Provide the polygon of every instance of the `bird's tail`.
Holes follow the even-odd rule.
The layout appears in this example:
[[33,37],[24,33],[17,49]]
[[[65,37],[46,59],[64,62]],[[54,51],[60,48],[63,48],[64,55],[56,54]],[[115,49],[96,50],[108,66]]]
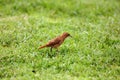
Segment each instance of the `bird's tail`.
[[41,46],[37,49],[41,49],[46,47],[46,45],[42,46]]

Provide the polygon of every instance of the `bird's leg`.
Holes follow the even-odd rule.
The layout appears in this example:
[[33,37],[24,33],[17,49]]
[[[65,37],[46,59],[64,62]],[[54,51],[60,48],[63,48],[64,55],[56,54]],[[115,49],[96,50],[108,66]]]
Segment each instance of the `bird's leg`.
[[59,52],[58,48],[56,48],[56,51]]
[[50,52],[52,52],[52,46],[50,49]]
[[51,56],[50,52],[53,52],[52,51],[52,47],[50,47],[50,51],[49,50],[48,56],[52,57]]
[[57,47],[56,49],[56,55],[54,56],[57,56],[59,51]]

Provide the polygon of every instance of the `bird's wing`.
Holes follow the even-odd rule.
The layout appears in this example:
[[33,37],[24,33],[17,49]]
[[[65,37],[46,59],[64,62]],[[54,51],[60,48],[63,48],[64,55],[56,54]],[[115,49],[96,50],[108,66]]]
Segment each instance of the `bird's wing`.
[[60,43],[61,40],[57,37],[58,38],[55,38],[49,41],[47,44],[48,48],[50,45],[50,47]]

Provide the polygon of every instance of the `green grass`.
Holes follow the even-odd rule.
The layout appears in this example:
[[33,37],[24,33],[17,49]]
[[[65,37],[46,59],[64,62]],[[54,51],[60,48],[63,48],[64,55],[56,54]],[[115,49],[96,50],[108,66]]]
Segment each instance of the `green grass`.
[[[0,0],[0,80],[120,80],[120,22],[120,0],[99,0],[101,1],[95,0],[18,0]],[[51,39],[63,33],[64,32],[69,32],[74,38],[67,38],[64,43],[59,49],[59,53],[56,55],[55,49],[51,53],[48,48],[38,50],[39,46],[44,44]],[[34,70],[36,72],[31,72]],[[49,54],[53,56],[49,56]]]

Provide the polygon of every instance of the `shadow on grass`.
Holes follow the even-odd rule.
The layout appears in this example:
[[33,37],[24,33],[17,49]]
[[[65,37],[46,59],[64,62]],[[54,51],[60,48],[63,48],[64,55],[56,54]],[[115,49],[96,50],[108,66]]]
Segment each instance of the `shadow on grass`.
[[60,56],[58,55],[64,56],[71,51],[69,50],[71,49],[65,48],[66,49],[61,49],[58,51],[55,49],[54,48],[52,52],[49,50],[48,49],[43,52],[42,50],[43,53],[42,54],[43,57],[53,58],[54,57]]

